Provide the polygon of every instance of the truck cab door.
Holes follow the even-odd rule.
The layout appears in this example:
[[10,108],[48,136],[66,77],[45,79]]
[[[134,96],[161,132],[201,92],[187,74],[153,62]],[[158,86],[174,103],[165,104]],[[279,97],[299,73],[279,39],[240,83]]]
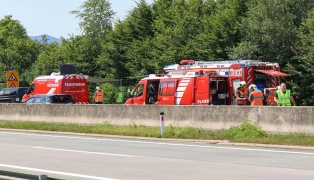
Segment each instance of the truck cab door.
[[132,98],[129,98],[129,100],[127,100],[133,102],[130,104],[140,105],[144,105],[147,103],[145,102],[146,98],[147,90],[146,92],[147,87],[145,87],[148,85],[144,83],[142,84],[138,84],[135,89],[133,93],[132,94]]
[[33,93],[35,90],[35,83],[31,84],[29,88],[28,88],[26,92],[23,96],[21,101],[23,102],[29,98],[33,96],[34,93]]
[[211,103],[211,99],[210,86],[209,76],[201,76],[196,78],[196,82],[195,99],[195,104],[198,105],[209,105]]

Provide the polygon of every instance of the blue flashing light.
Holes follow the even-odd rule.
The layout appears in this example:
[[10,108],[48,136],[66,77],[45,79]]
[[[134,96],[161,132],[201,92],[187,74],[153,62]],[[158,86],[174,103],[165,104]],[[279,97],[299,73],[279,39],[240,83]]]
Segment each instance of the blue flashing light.
[[229,72],[225,72],[225,75],[229,75]]
[[195,75],[199,75],[199,72],[195,72]]
[[246,67],[246,64],[242,63],[241,64],[240,63],[241,67]]
[[145,78],[149,77],[149,74],[147,74],[144,76]]

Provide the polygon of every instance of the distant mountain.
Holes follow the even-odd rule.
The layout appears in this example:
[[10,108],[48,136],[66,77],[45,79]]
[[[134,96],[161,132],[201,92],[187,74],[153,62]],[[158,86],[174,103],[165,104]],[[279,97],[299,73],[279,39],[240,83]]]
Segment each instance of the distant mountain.
[[[61,44],[61,39],[47,35],[46,34],[46,38],[49,40],[47,42],[49,43],[56,42],[60,44]],[[42,35],[38,35],[40,36],[28,36],[31,38],[29,39],[41,41],[42,39]]]

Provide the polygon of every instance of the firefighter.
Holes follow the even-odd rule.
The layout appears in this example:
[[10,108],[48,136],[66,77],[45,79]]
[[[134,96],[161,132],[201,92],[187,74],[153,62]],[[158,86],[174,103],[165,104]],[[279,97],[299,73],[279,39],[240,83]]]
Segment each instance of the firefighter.
[[[275,88],[264,88],[264,94],[266,98],[266,104],[270,106],[277,106],[277,104],[274,100],[275,92]],[[268,90],[268,94],[267,92]]]
[[97,85],[96,90],[94,97],[94,102],[97,104],[102,104],[104,99],[104,94],[99,86],[98,87]]
[[144,85],[143,84],[139,84],[141,85],[138,85],[137,90],[136,88],[135,96],[138,97],[142,96],[143,94],[144,89]]
[[249,90],[250,92],[248,101],[251,102],[251,106],[263,106],[263,101],[264,97],[262,91],[258,89],[256,85],[254,84],[253,84],[249,86]]
[[[264,88],[264,94],[266,98],[266,101],[267,105],[272,106],[277,106],[277,102],[274,99],[276,92],[276,91],[280,90],[280,86],[275,87],[277,88]],[[268,90],[268,94],[267,92]]]
[[292,102],[295,107],[296,105],[294,98],[291,95],[291,94],[290,90],[286,89],[286,83],[281,83],[280,87],[281,89],[277,91],[276,92],[274,100],[278,103],[279,106],[292,106],[292,104],[291,104]]
[[155,104],[157,97],[157,91],[155,86],[153,83],[149,85],[148,92],[148,97],[149,101],[147,101],[151,104]]
[[238,89],[237,87],[236,94],[236,101],[237,105],[247,105],[249,104],[248,99],[249,92],[247,88],[246,82],[245,81],[241,81],[240,83],[240,87]]

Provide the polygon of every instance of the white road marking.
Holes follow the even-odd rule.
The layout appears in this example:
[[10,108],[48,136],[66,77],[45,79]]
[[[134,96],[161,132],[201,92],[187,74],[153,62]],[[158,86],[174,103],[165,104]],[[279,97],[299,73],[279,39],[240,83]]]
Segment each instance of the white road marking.
[[59,151],[63,151],[74,152],[81,153],[96,154],[105,155],[116,156],[129,157],[133,157],[135,156],[120,154],[106,153],[98,152],[82,151],[78,150],[62,149],[57,148],[53,148],[39,147],[34,147],[32,148],[41,149],[52,150]]
[[248,151],[267,152],[278,153],[295,154],[310,155],[314,155],[314,153],[307,152],[289,151],[272,150],[266,149],[261,149],[245,148],[225,147],[212,146],[208,145],[209,146],[201,145],[186,144],[166,143],[157,142],[141,141],[134,141],[119,139],[114,139],[94,138],[88,138],[73,136],[44,135],[40,134],[19,133],[4,132],[0,132],[0,134],[19,134],[31,136],[50,137],[60,138],[77,139],[87,140],[104,141],[119,142],[132,143],[149,144],[164,145],[175,146],[192,147],[196,147],[207,148],[218,149],[237,150]]
[[82,178],[98,180],[115,180],[111,178],[106,178],[102,177],[92,176],[80,174],[70,173],[58,171],[54,171],[43,169],[32,168],[19,166],[10,165],[4,164],[0,164],[0,167],[5,167],[9,168],[25,170],[34,171],[42,173],[50,173],[54,174],[70,176],[74,177],[78,177]]

